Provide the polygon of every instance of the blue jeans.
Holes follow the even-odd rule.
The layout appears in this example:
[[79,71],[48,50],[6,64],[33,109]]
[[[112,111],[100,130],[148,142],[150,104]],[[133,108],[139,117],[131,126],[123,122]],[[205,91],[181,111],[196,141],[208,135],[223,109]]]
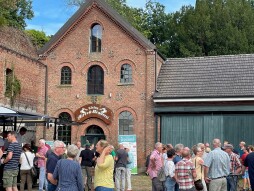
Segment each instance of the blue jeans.
[[44,184],[45,186],[45,190],[47,191],[47,186],[48,188],[46,176],[46,171],[45,167],[40,167],[39,178],[39,191],[43,191]]
[[236,176],[229,176],[225,179],[227,179],[227,191],[237,191],[238,177]]
[[175,190],[175,186],[176,182],[175,180],[168,176],[166,179],[165,184],[164,182],[165,187],[165,191],[174,191]]
[[114,191],[114,188],[108,188],[100,186],[98,187],[97,188],[96,186],[95,191]]
[[48,183],[48,191],[55,191],[57,187],[58,186],[51,183],[50,182],[49,180]]

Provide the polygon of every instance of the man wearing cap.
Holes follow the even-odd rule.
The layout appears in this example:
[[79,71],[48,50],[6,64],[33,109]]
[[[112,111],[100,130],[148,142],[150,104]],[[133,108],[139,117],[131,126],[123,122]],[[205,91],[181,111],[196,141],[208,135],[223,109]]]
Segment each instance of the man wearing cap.
[[93,166],[93,162],[95,155],[94,157],[94,152],[90,150],[90,143],[86,143],[85,148],[85,149],[81,151],[79,158],[79,163],[81,164],[83,179],[84,177],[84,187],[85,187],[87,183],[88,191],[90,191],[92,188],[92,174],[91,174]]
[[238,157],[233,151],[233,145],[229,144],[226,144],[223,148],[226,153],[228,153],[228,154],[230,158],[230,174],[227,178],[227,190],[230,191],[237,191],[237,187],[238,179],[237,175],[239,175],[242,169],[241,168],[241,163]]
[[230,171],[230,159],[227,153],[221,150],[221,143],[219,139],[215,139],[214,138],[213,143],[214,150],[208,153],[204,163],[204,177],[206,182],[209,183],[210,181],[209,190],[214,191],[218,190],[223,191],[227,191],[227,182],[226,177],[229,175]]

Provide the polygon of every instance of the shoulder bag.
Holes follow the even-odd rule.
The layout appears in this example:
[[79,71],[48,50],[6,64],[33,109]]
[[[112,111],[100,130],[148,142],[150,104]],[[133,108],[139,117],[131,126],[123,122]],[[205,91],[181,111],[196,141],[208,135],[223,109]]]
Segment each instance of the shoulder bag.
[[33,166],[32,168],[31,166],[27,156],[25,152],[24,153],[25,155],[28,163],[31,168],[30,171],[30,173],[33,178],[36,177],[37,177],[37,171],[35,167]]
[[[199,180],[194,181],[194,183],[196,190],[203,190],[203,184],[201,179],[197,179]],[[195,159],[195,170],[196,168],[196,157]],[[202,164],[201,166],[201,177],[202,175]]]

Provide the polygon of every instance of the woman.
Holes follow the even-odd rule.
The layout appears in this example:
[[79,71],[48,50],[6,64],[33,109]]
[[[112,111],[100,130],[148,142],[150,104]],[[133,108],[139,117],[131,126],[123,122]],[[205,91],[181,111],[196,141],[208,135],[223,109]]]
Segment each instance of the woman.
[[68,146],[67,151],[67,159],[62,159],[58,161],[55,169],[53,174],[53,178],[58,181],[57,191],[83,191],[84,189],[82,174],[80,164],[74,160],[79,151],[78,147],[73,144]]
[[173,149],[171,149],[167,151],[167,158],[164,163],[164,167],[166,176],[167,177],[165,183],[165,191],[174,191],[175,189],[176,180],[175,179],[175,166],[173,160],[174,154],[175,156],[175,150]]
[[31,146],[29,144],[25,144],[22,149],[23,149],[24,152],[21,154],[20,159],[20,165],[21,163],[20,172],[21,181],[20,186],[20,191],[24,191],[25,182],[26,184],[27,182],[27,187],[28,191],[32,191],[32,178],[30,170],[33,166],[34,157],[35,157],[34,153],[31,152]]
[[103,140],[100,140],[96,145],[96,150],[100,155],[97,159],[97,161],[95,169],[94,183],[95,191],[114,191],[113,173],[114,167],[114,161],[112,155],[110,155],[110,153],[112,150],[111,146],[109,145],[107,141]]
[[193,148],[193,152],[195,156],[196,157],[192,158],[192,161],[195,167],[196,172],[197,176],[195,179],[195,181],[201,179],[202,181],[203,187],[203,191],[207,191],[206,182],[205,184],[204,175],[204,168],[203,166],[204,162],[202,158],[203,154],[203,152],[201,148],[197,146],[194,146]]

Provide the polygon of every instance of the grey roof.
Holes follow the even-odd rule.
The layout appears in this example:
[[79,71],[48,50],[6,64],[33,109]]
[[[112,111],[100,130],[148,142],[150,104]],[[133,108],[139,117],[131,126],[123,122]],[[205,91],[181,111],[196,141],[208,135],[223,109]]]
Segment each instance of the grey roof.
[[157,82],[157,89],[159,91],[154,94],[154,99],[169,98],[180,98],[211,98],[234,97],[247,97],[254,96],[254,54],[244,55],[234,55],[203,57],[182,58],[174,59],[169,59],[162,65]]
[[113,19],[116,24],[120,25],[125,31],[129,32],[130,35],[138,42],[144,47],[151,49],[156,49],[156,46],[153,44],[137,30],[133,27],[121,16],[107,3],[103,0],[86,0],[85,2],[78,10],[61,28],[51,39],[43,48],[39,50],[39,54],[42,54],[46,52],[52,48],[59,42],[60,42],[62,38],[66,35],[68,35],[67,31],[76,26],[74,23],[78,21],[88,10],[94,3],[98,5],[99,8],[109,15],[110,15],[111,19]]

